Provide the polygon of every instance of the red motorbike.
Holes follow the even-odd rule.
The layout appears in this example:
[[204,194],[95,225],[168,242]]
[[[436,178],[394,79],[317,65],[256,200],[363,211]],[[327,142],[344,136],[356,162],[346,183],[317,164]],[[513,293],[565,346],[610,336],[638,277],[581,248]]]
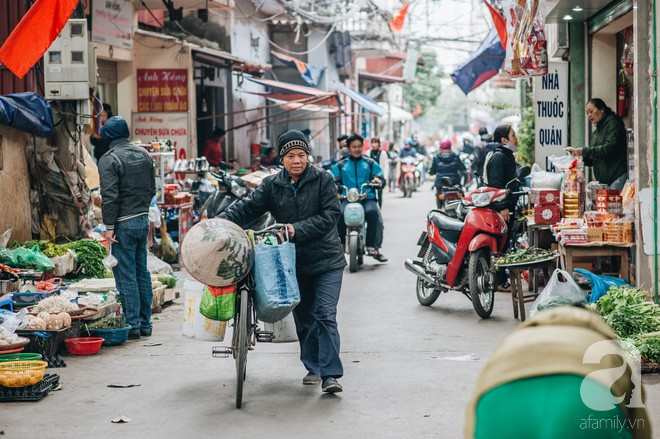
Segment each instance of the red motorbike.
[[[510,193],[510,189],[500,189],[484,187],[472,192],[462,199],[462,203],[470,209],[463,221],[452,218],[441,211],[433,209],[428,213],[426,229],[419,238],[418,243],[421,247],[418,256],[422,261],[406,259],[405,267],[417,276],[416,293],[419,303],[425,306],[431,306],[442,292],[453,290],[463,293],[472,303],[476,313],[482,318],[488,318],[492,313],[496,286],[493,256],[503,251],[507,241],[508,229],[506,222],[494,207],[505,202]],[[530,167],[525,167],[518,170],[517,177],[506,185],[510,187],[530,173]]]

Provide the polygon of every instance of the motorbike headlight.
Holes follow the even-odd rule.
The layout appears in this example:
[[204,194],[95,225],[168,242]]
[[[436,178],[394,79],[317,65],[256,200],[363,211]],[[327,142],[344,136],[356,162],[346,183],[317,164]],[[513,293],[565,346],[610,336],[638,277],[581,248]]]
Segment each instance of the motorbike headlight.
[[243,198],[247,193],[247,188],[235,182],[232,182],[231,192],[238,198]]
[[506,199],[508,194],[506,193],[498,197],[493,200],[494,204],[496,202],[502,202]]
[[484,207],[491,204],[491,200],[494,193],[492,190],[488,192],[474,193],[473,192],[471,196],[473,205],[477,207]]
[[347,194],[347,200],[350,202],[354,202],[358,201],[360,197],[359,193],[357,189],[353,188],[354,189],[350,189]]

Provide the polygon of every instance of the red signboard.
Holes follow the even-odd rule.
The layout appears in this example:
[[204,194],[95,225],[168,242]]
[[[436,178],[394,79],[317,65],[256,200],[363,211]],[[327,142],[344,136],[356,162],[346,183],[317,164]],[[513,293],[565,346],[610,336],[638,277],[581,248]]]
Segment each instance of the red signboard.
[[186,69],[137,69],[137,76],[138,112],[188,112],[188,81]]

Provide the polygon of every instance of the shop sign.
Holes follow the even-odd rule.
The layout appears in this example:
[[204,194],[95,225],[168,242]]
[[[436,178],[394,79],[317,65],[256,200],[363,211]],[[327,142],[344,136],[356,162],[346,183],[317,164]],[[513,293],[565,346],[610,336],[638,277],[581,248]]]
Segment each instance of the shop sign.
[[137,84],[138,112],[188,112],[188,69],[137,69]]
[[132,128],[131,139],[138,139],[143,143],[148,143],[155,139],[165,140],[170,139],[178,158],[180,150],[185,150],[188,143],[188,113],[141,113],[137,112],[132,114]]
[[564,148],[568,147],[568,122],[569,112],[568,91],[569,85],[568,64],[564,62],[550,62],[547,75],[534,78],[534,95],[533,108],[535,115],[535,162],[544,167],[546,163],[546,158],[553,155],[560,156],[565,154]]
[[124,0],[92,0],[92,41],[105,44],[112,46],[131,49],[133,45],[133,41],[132,24],[134,12],[134,7],[132,3]]

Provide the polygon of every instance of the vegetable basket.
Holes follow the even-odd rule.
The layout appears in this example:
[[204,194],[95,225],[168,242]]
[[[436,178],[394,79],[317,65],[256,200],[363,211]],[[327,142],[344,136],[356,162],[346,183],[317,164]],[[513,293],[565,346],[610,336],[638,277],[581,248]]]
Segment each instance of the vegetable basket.
[[47,364],[49,363],[42,361],[16,361],[10,362],[0,363],[0,385],[7,387],[25,387],[39,383],[43,378]]
[[42,355],[35,353],[15,353],[13,354],[0,354],[0,363],[6,362],[23,361],[42,361]]
[[18,348],[20,348],[28,344],[30,341],[29,339],[21,337],[21,341],[20,342],[8,345],[0,346],[0,354],[4,352],[5,351],[14,350]]
[[99,337],[104,338],[103,346],[109,346],[120,345],[124,343],[128,338],[128,334],[131,327],[130,325],[127,325],[122,328],[108,329],[89,329],[90,336],[95,337]]

